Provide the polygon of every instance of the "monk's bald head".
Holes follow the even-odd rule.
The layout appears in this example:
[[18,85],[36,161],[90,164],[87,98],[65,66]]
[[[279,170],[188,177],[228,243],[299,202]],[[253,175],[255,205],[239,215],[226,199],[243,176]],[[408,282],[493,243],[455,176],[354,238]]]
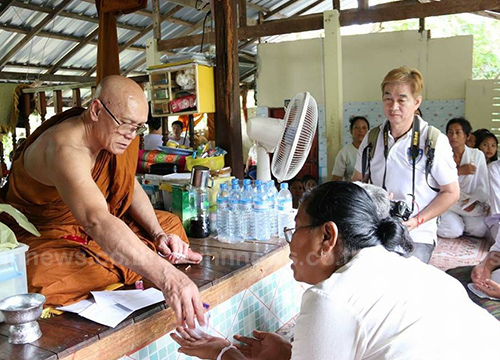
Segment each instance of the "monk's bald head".
[[134,81],[125,77],[117,75],[113,75],[103,78],[97,87],[93,98],[98,99],[106,104],[113,104],[113,108],[123,113],[125,117],[130,117],[136,121],[142,122],[141,119],[147,120],[148,108],[147,101],[142,88]]

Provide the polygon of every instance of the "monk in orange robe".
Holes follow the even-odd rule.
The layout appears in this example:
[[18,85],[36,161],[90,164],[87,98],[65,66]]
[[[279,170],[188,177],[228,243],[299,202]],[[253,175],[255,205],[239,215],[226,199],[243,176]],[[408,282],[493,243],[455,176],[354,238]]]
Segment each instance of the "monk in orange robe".
[[[113,75],[102,80],[88,109],[74,108],[55,116],[41,125],[16,152],[7,185],[2,190],[1,199],[22,211],[41,233],[41,237],[35,237],[6,219],[20,241],[30,246],[27,258],[27,268],[29,291],[45,294],[48,305],[66,305],[86,298],[91,290],[101,290],[108,285],[120,281],[130,285],[144,275],[163,291],[167,303],[173,308],[179,323],[185,321],[190,327],[194,327],[194,318],[203,323],[203,309],[198,289],[190,279],[170,263],[190,262],[199,263],[202,255],[190,251],[187,238],[179,218],[167,212],[154,210],[147,196],[135,178],[139,140],[135,136],[143,131],[148,113],[148,105],[142,89],[133,81],[124,77]],[[168,261],[158,255],[157,251],[166,256]]]

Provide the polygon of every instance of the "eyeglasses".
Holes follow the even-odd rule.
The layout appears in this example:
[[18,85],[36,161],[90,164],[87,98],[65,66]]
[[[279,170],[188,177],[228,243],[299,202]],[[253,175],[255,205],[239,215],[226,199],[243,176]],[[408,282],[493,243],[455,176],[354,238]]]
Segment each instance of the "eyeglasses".
[[144,134],[147,129],[148,128],[144,125],[139,125],[141,126],[134,125],[127,123],[121,123],[112,113],[106,106],[102,100],[98,99],[106,111],[118,125],[117,132],[122,135],[129,135],[134,133],[134,131],[136,135],[140,135]]
[[289,243],[291,243],[293,235],[294,235],[295,231],[301,228],[313,227],[316,225],[308,225],[304,226],[301,226],[293,228],[289,228],[285,227],[283,230],[285,238],[285,240]]

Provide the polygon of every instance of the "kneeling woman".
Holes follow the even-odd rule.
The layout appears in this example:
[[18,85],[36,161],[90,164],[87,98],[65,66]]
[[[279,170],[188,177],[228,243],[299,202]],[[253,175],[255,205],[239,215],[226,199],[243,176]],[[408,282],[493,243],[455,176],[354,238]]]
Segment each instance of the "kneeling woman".
[[500,337],[500,323],[484,310],[472,303],[460,283],[443,272],[414,258],[404,258],[394,250],[411,251],[412,245],[406,241],[400,223],[390,218],[379,220],[372,200],[362,188],[352,183],[329,182],[313,190],[300,205],[295,229],[285,231],[289,240],[295,280],[314,285],[303,294],[300,316],[297,320],[294,343],[290,345],[274,334],[255,332],[255,338],[234,337],[244,344],[234,348],[225,340],[179,328],[180,337],[174,334],[173,338],[181,345],[180,352],[208,359],[221,359],[225,360],[250,358],[261,359],[438,359],[486,359],[498,357],[497,341]]

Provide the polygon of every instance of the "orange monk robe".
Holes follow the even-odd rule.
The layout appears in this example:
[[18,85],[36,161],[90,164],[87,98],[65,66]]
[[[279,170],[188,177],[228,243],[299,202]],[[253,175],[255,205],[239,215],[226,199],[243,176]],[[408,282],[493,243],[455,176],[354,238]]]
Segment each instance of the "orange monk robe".
[[[27,174],[23,165],[24,150],[28,147],[48,128],[72,117],[79,116],[85,109],[74,108],[55,116],[41,125],[16,152],[8,182],[4,187],[0,199],[12,205],[25,214],[41,233],[41,237],[36,237],[23,230],[4,216],[0,221],[5,221],[15,232],[19,241],[30,246],[27,256],[27,270],[29,291],[41,293],[47,297],[47,305],[66,305],[86,298],[91,290],[103,290],[106,286],[119,281],[130,285],[140,279],[140,275],[113,261],[83,230],[59,195],[55,187],[47,186],[36,181]],[[149,248],[156,250],[154,245],[148,238],[148,234],[126,214],[132,200],[139,142],[136,138],[123,155],[116,156],[104,150],[100,152],[92,171],[92,176],[107,201],[110,213],[126,222],[132,230]],[[187,243],[187,236],[178,217],[165,211],[156,211],[159,222],[165,232],[179,235]],[[89,242],[87,244],[78,243],[79,238]]]

